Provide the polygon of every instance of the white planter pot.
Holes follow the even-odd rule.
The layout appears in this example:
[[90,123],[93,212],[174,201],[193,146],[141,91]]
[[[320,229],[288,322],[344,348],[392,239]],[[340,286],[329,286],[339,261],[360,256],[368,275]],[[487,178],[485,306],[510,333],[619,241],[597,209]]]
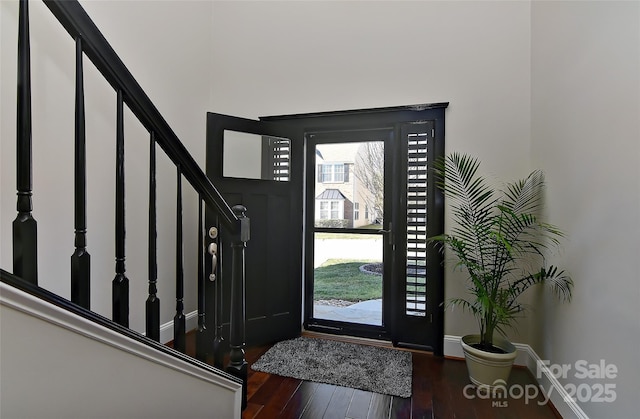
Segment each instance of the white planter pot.
[[480,386],[487,386],[492,387],[496,385],[506,385],[512,366],[517,355],[515,346],[506,340],[498,337],[494,338],[493,345],[505,351],[505,354],[487,352],[475,348],[471,345],[476,344],[480,342],[480,335],[467,335],[462,337],[461,344],[465,355],[466,363],[470,379],[473,384]]

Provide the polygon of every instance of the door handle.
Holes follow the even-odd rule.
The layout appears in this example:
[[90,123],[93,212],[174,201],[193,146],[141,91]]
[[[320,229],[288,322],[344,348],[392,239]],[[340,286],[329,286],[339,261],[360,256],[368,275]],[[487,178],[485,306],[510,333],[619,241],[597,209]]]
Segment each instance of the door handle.
[[212,268],[211,273],[209,276],[209,280],[214,282],[216,278],[216,274],[215,274],[217,266],[217,243],[213,242],[209,244],[208,249],[208,253],[211,255],[212,259]]
[[[211,273],[209,276],[209,280],[213,282],[216,278],[217,258],[217,242],[211,242],[207,249],[208,253],[212,256],[212,264]],[[209,230],[209,237],[215,240],[218,236],[218,229],[215,227],[211,227]]]
[[391,245],[393,244],[393,236],[392,223],[390,222],[387,230],[384,229],[378,230],[382,233],[387,236],[388,240],[388,244]]

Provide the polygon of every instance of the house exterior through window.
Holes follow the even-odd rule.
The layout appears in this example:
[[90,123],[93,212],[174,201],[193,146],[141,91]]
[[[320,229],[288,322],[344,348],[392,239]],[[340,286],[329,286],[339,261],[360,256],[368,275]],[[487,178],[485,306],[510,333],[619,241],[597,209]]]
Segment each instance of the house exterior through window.
[[325,220],[331,219],[335,220],[339,219],[343,219],[344,209],[343,201],[337,200],[320,200],[319,203],[320,219]]
[[[320,183],[345,183],[345,173],[348,169],[348,165],[344,163],[329,163],[325,164],[319,164]],[[344,169],[347,168],[347,170]]]
[[371,194],[363,184],[357,175],[356,165],[360,154],[365,146],[362,142],[328,143],[316,145],[315,220],[315,227],[336,228],[358,228],[374,223],[375,219],[369,219],[368,212],[363,216],[360,205],[372,200]]

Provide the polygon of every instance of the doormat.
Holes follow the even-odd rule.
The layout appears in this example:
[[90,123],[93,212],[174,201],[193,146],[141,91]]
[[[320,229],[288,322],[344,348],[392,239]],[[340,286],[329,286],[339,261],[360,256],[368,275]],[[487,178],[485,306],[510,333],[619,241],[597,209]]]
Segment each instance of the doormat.
[[412,353],[407,351],[321,339],[300,337],[295,339],[279,342],[272,347],[257,361],[250,367],[254,370],[304,380],[325,383],[406,398],[411,396],[412,374]]

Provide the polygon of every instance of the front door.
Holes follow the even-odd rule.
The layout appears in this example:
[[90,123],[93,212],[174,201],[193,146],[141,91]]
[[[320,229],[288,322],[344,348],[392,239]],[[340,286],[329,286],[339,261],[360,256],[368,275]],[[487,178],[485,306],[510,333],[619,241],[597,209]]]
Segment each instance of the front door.
[[[427,238],[443,232],[443,199],[427,169],[434,159],[444,154],[444,113],[447,103],[400,107],[264,117],[257,121],[208,113],[207,136],[207,174],[231,205],[241,204],[247,207],[247,215],[251,220],[251,236],[246,252],[247,344],[257,344],[277,341],[300,335],[302,321],[305,329],[389,340],[398,345],[422,347],[442,355],[444,332],[444,285],[441,253],[427,243]],[[222,304],[229,303],[228,272],[223,272]],[[224,256],[229,253],[223,246],[221,253],[223,269],[229,268]],[[215,224],[215,215],[207,212],[207,225]],[[223,307],[222,323],[228,322],[228,307]],[[377,187],[365,178],[378,176]]]
[[[280,124],[209,113],[207,117],[207,174],[231,206],[240,204],[247,208],[246,215],[250,220],[251,230],[245,253],[246,275],[246,341],[248,345],[259,345],[295,337],[300,334],[302,269],[302,244],[301,177],[296,170],[301,171],[302,165],[296,166],[297,161],[302,162],[302,144],[293,142]],[[220,244],[221,273],[220,278],[222,289],[218,301],[222,304],[221,317],[223,336],[228,335],[231,253],[228,240],[223,229]],[[216,224],[215,213],[207,212],[206,221],[208,227]]]

